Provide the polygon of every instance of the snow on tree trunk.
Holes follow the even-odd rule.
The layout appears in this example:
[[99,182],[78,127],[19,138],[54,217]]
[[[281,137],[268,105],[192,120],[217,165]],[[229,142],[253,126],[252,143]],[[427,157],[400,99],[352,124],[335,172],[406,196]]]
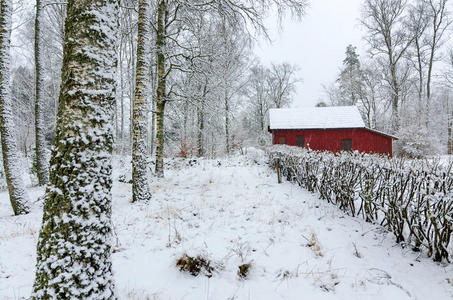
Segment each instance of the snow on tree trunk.
[[62,82],[55,140],[50,163],[50,180],[45,197],[42,227],[38,238],[36,274],[33,290],[32,299],[115,299],[111,258],[112,238],[111,207],[113,128],[113,117],[115,98],[115,83],[118,6],[118,0],[69,0],[67,4],[67,17],[65,25],[64,57],[62,71]]
[[[156,120],[156,116],[155,112],[156,108],[156,102],[154,98],[152,96],[151,109],[152,112],[151,117],[150,136],[150,147],[149,151],[151,156],[154,154],[155,142],[155,134]],[[156,90],[153,87],[152,91]]]
[[396,133],[400,128],[399,103],[400,101],[399,98],[400,91],[399,90],[399,85],[397,77],[396,65],[391,68],[392,86],[392,94],[393,92],[392,99],[392,131]]
[[[203,94],[200,105],[197,108],[198,124],[197,143],[198,157],[203,157],[205,153],[204,146],[204,128],[205,124],[204,120],[205,116],[205,98]],[[205,86],[205,91],[206,89],[206,84]]]
[[225,104],[225,138],[226,154],[229,155],[230,153],[231,148],[230,141],[230,107],[229,100],[226,90],[225,92],[225,96],[224,100]]
[[157,176],[161,178],[164,176],[163,164],[164,132],[164,115],[165,103],[166,102],[162,101],[157,103],[156,108],[156,163],[155,172]]
[[157,74],[158,78],[156,104],[156,161],[155,172],[158,177],[164,177],[163,163],[164,143],[164,119],[166,99],[166,77],[167,75],[165,71],[165,56],[164,52],[165,46],[165,40],[166,36],[165,31],[166,5],[165,1],[160,1],[158,8],[158,14],[156,38],[157,64]]
[[150,200],[151,196],[148,183],[147,161],[146,156],[147,152],[146,141],[148,125],[147,104],[146,96],[149,89],[149,77],[147,73],[150,70],[147,62],[148,44],[147,38],[149,37],[150,29],[149,27],[150,23],[147,17],[149,14],[149,5],[148,0],[139,0],[138,29],[137,54],[136,79],[135,96],[133,108],[133,135],[132,158],[132,176],[133,184],[132,188],[133,198],[132,202],[141,201],[146,201]]
[[10,42],[11,30],[12,0],[0,0],[0,127],[2,151],[4,167],[9,194],[11,204],[15,215],[25,214],[29,212],[29,205],[28,196],[26,193],[24,183],[21,177],[20,166],[20,161],[18,156],[18,152],[15,135],[15,129],[12,112],[12,106],[10,88]]
[[43,86],[43,81],[41,60],[41,45],[42,41],[41,32],[41,20],[42,4],[41,0],[37,0],[36,3],[35,28],[35,43],[34,47],[35,65],[35,139],[36,145],[35,149],[36,153],[36,160],[37,174],[39,185],[43,185],[47,184],[49,177],[48,164],[46,150],[47,152],[47,145],[45,137],[45,111],[44,106],[45,102]]
[[447,148],[448,146],[447,152],[449,155],[453,155],[453,108],[452,111],[448,113],[448,127],[447,129],[448,133],[448,137]]

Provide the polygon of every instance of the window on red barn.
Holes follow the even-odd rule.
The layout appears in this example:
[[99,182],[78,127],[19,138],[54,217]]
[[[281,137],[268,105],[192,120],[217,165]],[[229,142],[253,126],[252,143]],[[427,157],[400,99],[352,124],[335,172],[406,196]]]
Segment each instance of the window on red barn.
[[343,139],[341,142],[341,150],[344,151],[352,151],[352,139]]
[[306,147],[305,146],[304,136],[296,136],[296,146],[302,147]]

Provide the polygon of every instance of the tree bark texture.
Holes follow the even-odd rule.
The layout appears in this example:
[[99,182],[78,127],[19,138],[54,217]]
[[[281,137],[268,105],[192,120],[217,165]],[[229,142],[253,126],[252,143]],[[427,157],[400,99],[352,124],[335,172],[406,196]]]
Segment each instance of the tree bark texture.
[[147,49],[148,43],[147,39],[149,36],[150,31],[148,27],[149,23],[147,19],[149,11],[149,5],[148,0],[139,0],[138,30],[137,53],[136,79],[135,96],[133,108],[133,135],[132,158],[132,181],[133,179],[132,189],[133,197],[132,202],[150,201],[151,195],[148,183],[147,148],[148,113],[147,106],[147,94],[149,82],[149,77],[147,73],[149,69],[147,61]]
[[157,66],[157,77],[158,75],[156,102],[156,161],[155,172],[158,177],[163,177],[164,175],[163,163],[164,147],[164,119],[166,99],[166,82],[165,57],[164,53],[165,47],[166,24],[165,23],[167,11],[166,6],[166,0],[160,0],[158,7],[157,31],[156,36]]
[[37,173],[38,181],[39,185],[47,185],[49,178],[49,174],[47,152],[47,144],[45,136],[46,132],[45,119],[45,97],[43,87],[43,81],[41,59],[42,42],[41,31],[42,0],[37,0],[36,3],[35,26],[34,47],[35,71],[35,145],[35,154]]
[[10,88],[10,42],[11,30],[12,0],[1,0],[0,3],[0,127],[2,151],[3,161],[10,200],[15,215],[26,214],[29,212],[29,200],[25,190],[25,186],[21,176],[21,168],[15,134],[15,129],[12,112],[12,102]]
[[50,181],[45,195],[43,219],[38,241],[36,272],[32,299],[115,299],[111,260],[112,240],[111,206],[113,130],[113,123],[115,99],[116,45],[118,38],[118,0],[68,0],[61,89],[55,141],[51,156],[50,169]]

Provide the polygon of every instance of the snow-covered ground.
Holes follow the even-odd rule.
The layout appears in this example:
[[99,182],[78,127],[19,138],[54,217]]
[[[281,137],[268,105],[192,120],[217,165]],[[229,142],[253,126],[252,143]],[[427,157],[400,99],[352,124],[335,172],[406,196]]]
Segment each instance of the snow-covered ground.
[[[453,265],[436,264],[427,258],[395,244],[393,236],[381,228],[345,215],[335,207],[291,183],[276,184],[276,176],[264,163],[259,153],[245,157],[235,157],[228,160],[201,160],[194,164],[180,160],[171,162],[171,170],[167,170],[165,180],[152,181],[153,201],[148,205],[131,203],[131,184],[118,182],[119,175],[130,173],[127,163],[122,164],[117,160],[115,165],[114,204],[113,219],[115,230],[115,251],[113,258],[118,295],[120,299],[349,299],[451,299],[453,295]],[[34,277],[35,249],[41,218],[41,201],[35,202],[33,212],[27,216],[13,217],[7,194],[3,192],[0,196],[0,299],[23,299],[29,296]],[[174,264],[183,253],[191,255],[203,255],[219,267],[211,278],[202,275],[195,277],[179,271]],[[237,277],[238,266],[249,261],[252,265],[250,274],[246,280]],[[43,189],[29,189],[31,197],[36,200],[43,193]]]

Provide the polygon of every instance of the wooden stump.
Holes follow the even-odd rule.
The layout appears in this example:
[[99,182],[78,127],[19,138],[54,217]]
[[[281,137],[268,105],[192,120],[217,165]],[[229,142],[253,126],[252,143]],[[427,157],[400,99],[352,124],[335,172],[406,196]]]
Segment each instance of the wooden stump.
[[280,168],[280,159],[278,158],[277,157],[275,163],[277,174],[278,184],[281,184],[282,183],[281,179]]

